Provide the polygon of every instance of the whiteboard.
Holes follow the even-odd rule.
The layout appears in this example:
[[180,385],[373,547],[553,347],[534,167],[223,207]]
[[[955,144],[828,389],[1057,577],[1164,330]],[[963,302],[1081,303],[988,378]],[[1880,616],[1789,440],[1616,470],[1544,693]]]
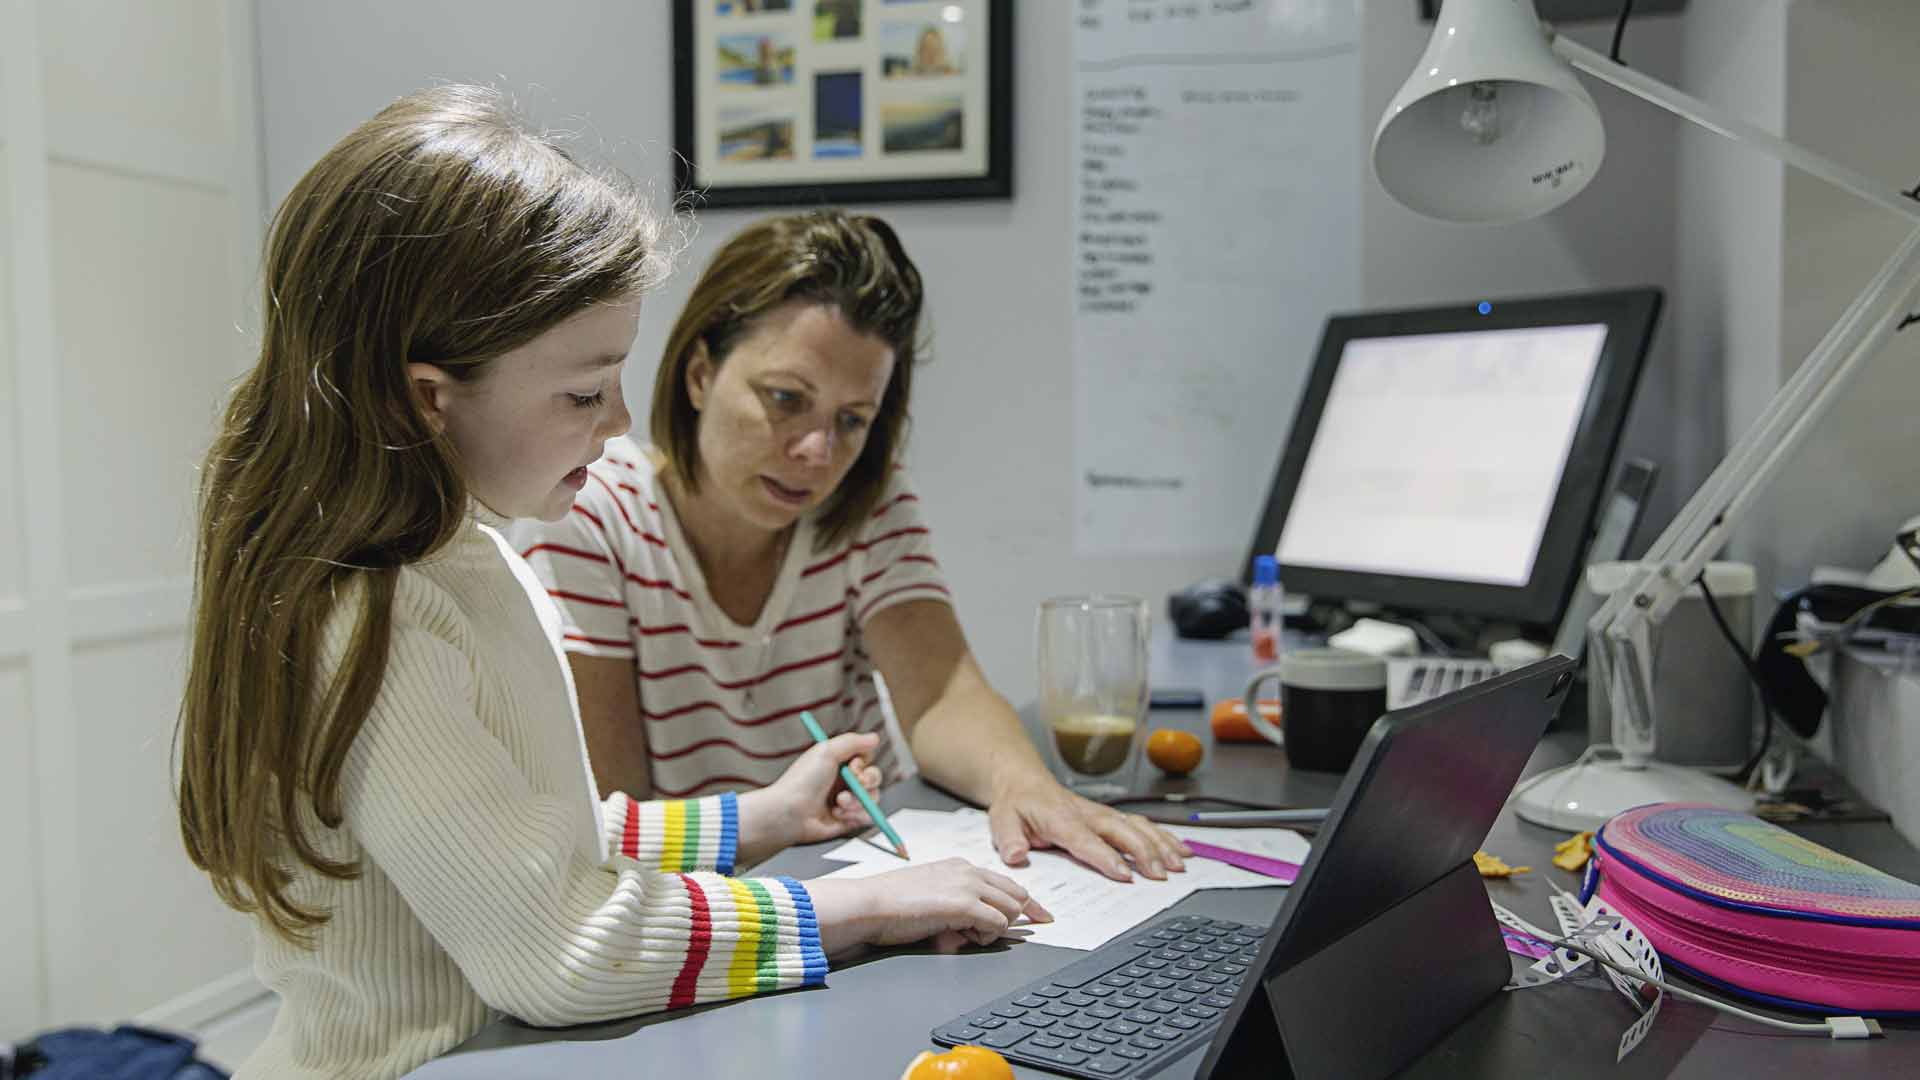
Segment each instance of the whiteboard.
[[1250,538],[1326,316],[1359,306],[1364,130],[1357,0],[1077,0],[1075,35],[1073,272],[1075,380],[1075,548],[1083,556],[1239,550]]

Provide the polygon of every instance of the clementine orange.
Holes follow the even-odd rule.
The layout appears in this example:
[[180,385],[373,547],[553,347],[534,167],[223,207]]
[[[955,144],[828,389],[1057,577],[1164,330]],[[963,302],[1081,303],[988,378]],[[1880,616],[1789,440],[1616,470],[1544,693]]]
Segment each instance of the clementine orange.
[[1147,746],[1148,759],[1164,772],[1174,776],[1183,776],[1193,771],[1201,762],[1204,752],[1203,744],[1197,737],[1188,732],[1171,729],[1157,729],[1150,734]]
[[900,1080],[1014,1080],[1010,1064],[994,1050],[972,1045],[961,1045],[943,1053],[923,1051],[911,1061]]

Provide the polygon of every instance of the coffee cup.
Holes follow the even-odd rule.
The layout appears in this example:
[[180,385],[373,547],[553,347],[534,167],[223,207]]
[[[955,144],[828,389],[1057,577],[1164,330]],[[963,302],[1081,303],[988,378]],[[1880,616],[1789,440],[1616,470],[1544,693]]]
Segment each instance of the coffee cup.
[[1256,672],[1248,682],[1243,700],[1256,701],[1262,683],[1278,679],[1284,732],[1255,710],[1248,714],[1249,723],[1268,740],[1286,749],[1290,766],[1297,769],[1344,772],[1352,762],[1370,727],[1386,710],[1387,665],[1382,659],[1368,654],[1337,648],[1318,648],[1293,651],[1283,655],[1279,664]]
[[1050,734],[1063,785],[1084,795],[1102,798],[1126,794],[1134,785],[1148,699],[1148,655],[1150,628],[1147,602],[1135,596],[1092,595],[1051,598],[1040,605],[1036,627],[1040,719]]

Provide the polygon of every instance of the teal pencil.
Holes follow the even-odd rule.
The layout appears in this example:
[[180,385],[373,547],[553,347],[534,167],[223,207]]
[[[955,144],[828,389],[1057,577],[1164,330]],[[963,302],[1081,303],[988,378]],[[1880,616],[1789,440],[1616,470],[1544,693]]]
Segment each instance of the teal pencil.
[[[843,764],[840,768],[840,775],[875,824],[894,846],[898,855],[904,859],[908,858],[906,846],[876,802],[856,777],[850,766]],[[809,734],[816,742],[823,743],[827,741],[826,735],[810,712],[802,710],[800,717]]]

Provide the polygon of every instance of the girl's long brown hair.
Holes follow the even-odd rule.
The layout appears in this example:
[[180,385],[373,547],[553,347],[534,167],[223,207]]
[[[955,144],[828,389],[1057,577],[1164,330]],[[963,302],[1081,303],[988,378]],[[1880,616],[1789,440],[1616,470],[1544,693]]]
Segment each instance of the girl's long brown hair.
[[[622,298],[654,283],[665,270],[659,222],[625,180],[581,167],[552,140],[524,125],[495,90],[448,85],[401,99],[343,138],[300,180],[274,216],[266,251],[263,336],[257,362],[233,393],[202,471],[191,652],[178,732],[180,823],[187,851],[227,904],[259,915],[288,940],[306,941],[329,913],[297,903],[287,891],[295,861],[333,878],[352,878],[358,866],[324,856],[304,821],[340,826],[342,765],[383,681],[397,570],[446,544],[467,512],[468,494],[450,447],[424,418],[405,370],[409,361],[433,364],[462,380],[485,378],[488,362],[597,302]],[[362,598],[351,643],[330,680],[318,670],[321,629],[351,584]]]

